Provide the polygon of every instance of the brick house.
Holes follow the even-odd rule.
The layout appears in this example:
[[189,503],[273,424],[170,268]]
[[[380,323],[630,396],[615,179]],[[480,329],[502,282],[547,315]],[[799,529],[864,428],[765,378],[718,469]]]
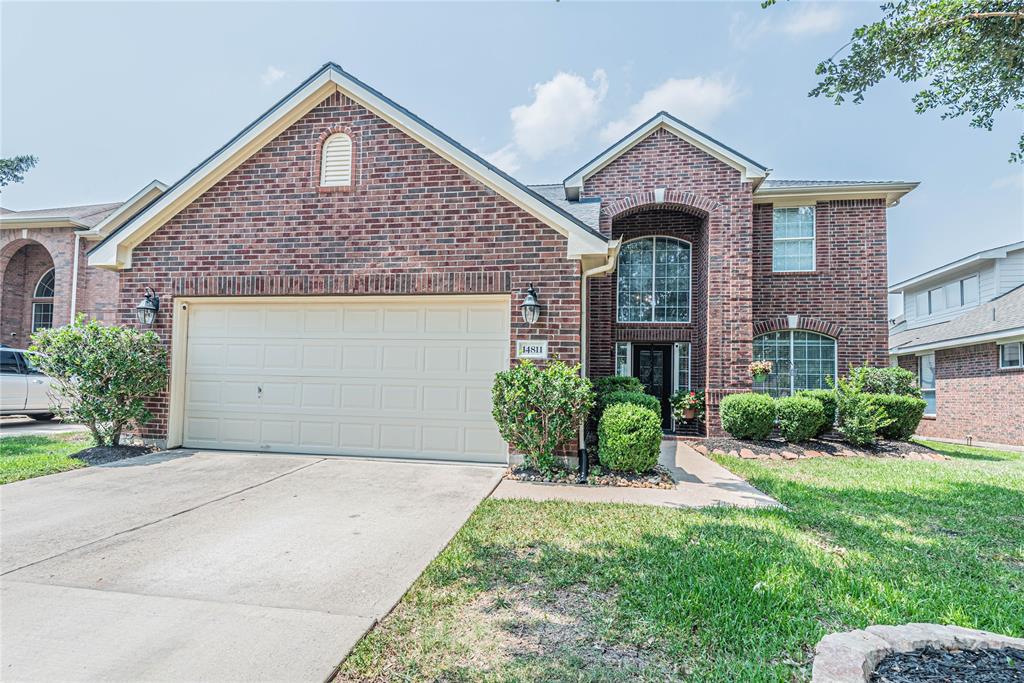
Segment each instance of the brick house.
[[0,302],[0,342],[19,349],[29,346],[31,333],[40,328],[66,325],[79,313],[109,323],[117,322],[118,272],[87,267],[87,254],[90,249],[166,188],[162,183],[154,181],[126,202],[21,211],[0,210],[0,281],[3,287]]
[[[334,64],[327,64],[90,251],[89,265],[121,273],[120,321],[135,325],[135,308],[148,285],[162,298],[153,327],[169,344],[172,360],[170,390],[154,400],[144,436],[170,445],[504,462],[509,455],[489,415],[492,376],[519,357],[558,358],[583,365],[586,375],[635,374],[664,402],[679,387],[708,390],[708,430],[718,432],[717,404],[723,395],[753,388],[746,367],[754,356],[774,359],[779,370],[761,390],[779,394],[823,384],[824,376],[853,363],[886,364],[886,211],[916,185],[902,182],[770,181],[769,169],[666,113],[660,113],[557,184],[525,186]],[[538,320],[529,323],[519,308],[532,284],[542,309]]]
[[927,405],[925,417],[918,428],[919,435],[955,440],[1024,446],[1024,241],[979,252],[893,285],[889,292],[903,296],[904,312],[894,323],[888,339],[893,362],[917,375]]

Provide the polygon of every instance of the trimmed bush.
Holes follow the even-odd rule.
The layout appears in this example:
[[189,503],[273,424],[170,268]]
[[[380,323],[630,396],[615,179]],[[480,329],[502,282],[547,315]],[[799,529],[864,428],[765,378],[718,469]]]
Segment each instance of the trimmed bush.
[[837,401],[837,431],[842,434],[845,440],[855,446],[870,446],[875,443],[876,435],[891,422],[882,409],[871,401],[871,395],[862,391],[863,377],[854,373],[848,378],[841,377],[833,382]]
[[722,399],[719,410],[722,428],[735,438],[761,440],[769,437],[775,418],[775,402],[769,395],[758,393],[731,394]]
[[878,430],[879,435],[885,438],[895,440],[907,440],[913,435],[924,414],[926,402],[922,399],[904,395],[888,394],[869,394],[868,398],[874,405],[880,408],[891,422]]
[[661,404],[658,398],[640,391],[615,391],[601,396],[599,400],[601,404],[599,408],[602,412],[612,405],[627,403],[647,408],[660,415],[661,413]]
[[899,395],[921,398],[921,392],[914,373],[899,367],[876,367],[862,366],[851,371],[851,377],[859,380],[861,391],[872,394]]
[[658,461],[662,436],[661,419],[659,412],[631,403],[619,403],[608,407],[600,419],[598,432],[599,438],[599,461],[602,466],[612,470],[643,472],[651,469]]
[[834,390],[826,389],[816,389],[797,392],[794,396],[806,397],[813,398],[821,403],[823,410],[822,420],[816,432],[816,437],[826,433],[832,429],[836,421],[837,403],[836,395]]
[[643,392],[644,388],[638,377],[631,376],[607,376],[593,380],[594,390],[599,397],[604,394],[623,391],[630,392]]
[[824,419],[824,408],[821,402],[814,398],[803,396],[793,396],[778,399],[775,403],[778,427],[783,437],[788,441],[794,443],[803,442],[817,434]]

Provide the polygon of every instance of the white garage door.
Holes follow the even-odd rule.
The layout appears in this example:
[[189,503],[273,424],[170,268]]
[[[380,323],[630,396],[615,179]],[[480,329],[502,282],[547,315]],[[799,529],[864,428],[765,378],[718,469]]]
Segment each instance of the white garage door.
[[500,298],[410,297],[322,303],[307,300],[275,303],[192,303],[188,312],[183,445],[190,447],[493,462],[506,462],[507,449],[491,416],[490,390],[495,372],[509,367],[509,301]]

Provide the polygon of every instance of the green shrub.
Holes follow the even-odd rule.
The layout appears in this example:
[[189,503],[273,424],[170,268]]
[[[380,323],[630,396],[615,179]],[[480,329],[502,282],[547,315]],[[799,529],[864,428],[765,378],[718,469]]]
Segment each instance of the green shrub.
[[880,428],[878,433],[885,438],[895,440],[907,440],[913,435],[924,414],[926,402],[922,399],[904,395],[886,394],[869,394],[869,400],[875,405],[881,408],[885,415],[891,422],[887,425]]
[[577,436],[580,424],[586,418],[594,403],[593,389],[589,379],[580,376],[580,365],[570,366],[556,360],[541,369],[529,361],[524,361],[507,370],[496,374],[492,391],[493,407],[492,414],[502,436],[514,449],[523,454],[526,466],[545,470],[553,469],[555,454],[559,447]]
[[40,354],[33,359],[40,370],[52,378],[51,389],[59,398],[55,409],[63,419],[84,424],[91,432],[98,446],[117,446],[122,433],[133,425],[145,424],[152,418],[144,400],[167,386],[167,355],[164,345],[154,332],[113,325],[107,326],[79,315],[74,324],[57,328],[38,330],[33,336],[31,350]]
[[890,394],[922,398],[916,375],[912,372],[899,367],[876,367],[862,366],[851,371],[851,377],[859,379],[861,383],[861,391],[873,394]]
[[837,404],[835,391],[831,389],[816,389],[797,392],[795,396],[808,397],[819,401],[823,408],[822,420],[816,433],[816,436],[820,436],[831,430],[835,424],[836,420],[836,412]]
[[760,440],[767,438],[771,431],[775,418],[775,402],[769,395],[757,393],[730,394],[721,400],[720,407],[720,418],[723,429],[735,438]]
[[837,404],[837,429],[847,442],[857,446],[868,446],[873,444],[879,431],[890,424],[891,420],[887,417],[881,407],[872,402],[871,396],[862,390],[864,376],[852,373],[848,378],[840,378],[834,382],[830,377],[828,381],[834,385]]
[[775,403],[778,427],[783,437],[788,441],[794,443],[802,442],[816,435],[824,419],[824,408],[821,402],[814,398],[803,396],[793,396],[778,399]]
[[660,413],[645,407],[629,403],[619,403],[608,407],[600,419],[598,432],[599,436],[599,461],[602,466],[612,470],[643,472],[652,469],[659,459],[662,431]]
[[629,403],[650,409],[660,415],[661,413],[661,404],[658,398],[640,391],[617,391],[605,394],[600,398],[602,415],[604,410],[613,405],[624,403]]
[[596,379],[593,383],[594,389],[599,398],[603,394],[622,391],[633,392],[644,392],[644,386],[637,377],[631,376],[607,376]]

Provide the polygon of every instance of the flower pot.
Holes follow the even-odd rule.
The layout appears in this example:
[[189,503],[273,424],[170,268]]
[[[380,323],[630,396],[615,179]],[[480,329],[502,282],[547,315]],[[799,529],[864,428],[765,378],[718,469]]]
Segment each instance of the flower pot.
[[766,381],[768,377],[768,373],[754,373],[753,378],[754,382],[758,383],[762,383]]
[[689,408],[684,410],[684,420],[688,421],[694,419],[697,411],[693,408]]

